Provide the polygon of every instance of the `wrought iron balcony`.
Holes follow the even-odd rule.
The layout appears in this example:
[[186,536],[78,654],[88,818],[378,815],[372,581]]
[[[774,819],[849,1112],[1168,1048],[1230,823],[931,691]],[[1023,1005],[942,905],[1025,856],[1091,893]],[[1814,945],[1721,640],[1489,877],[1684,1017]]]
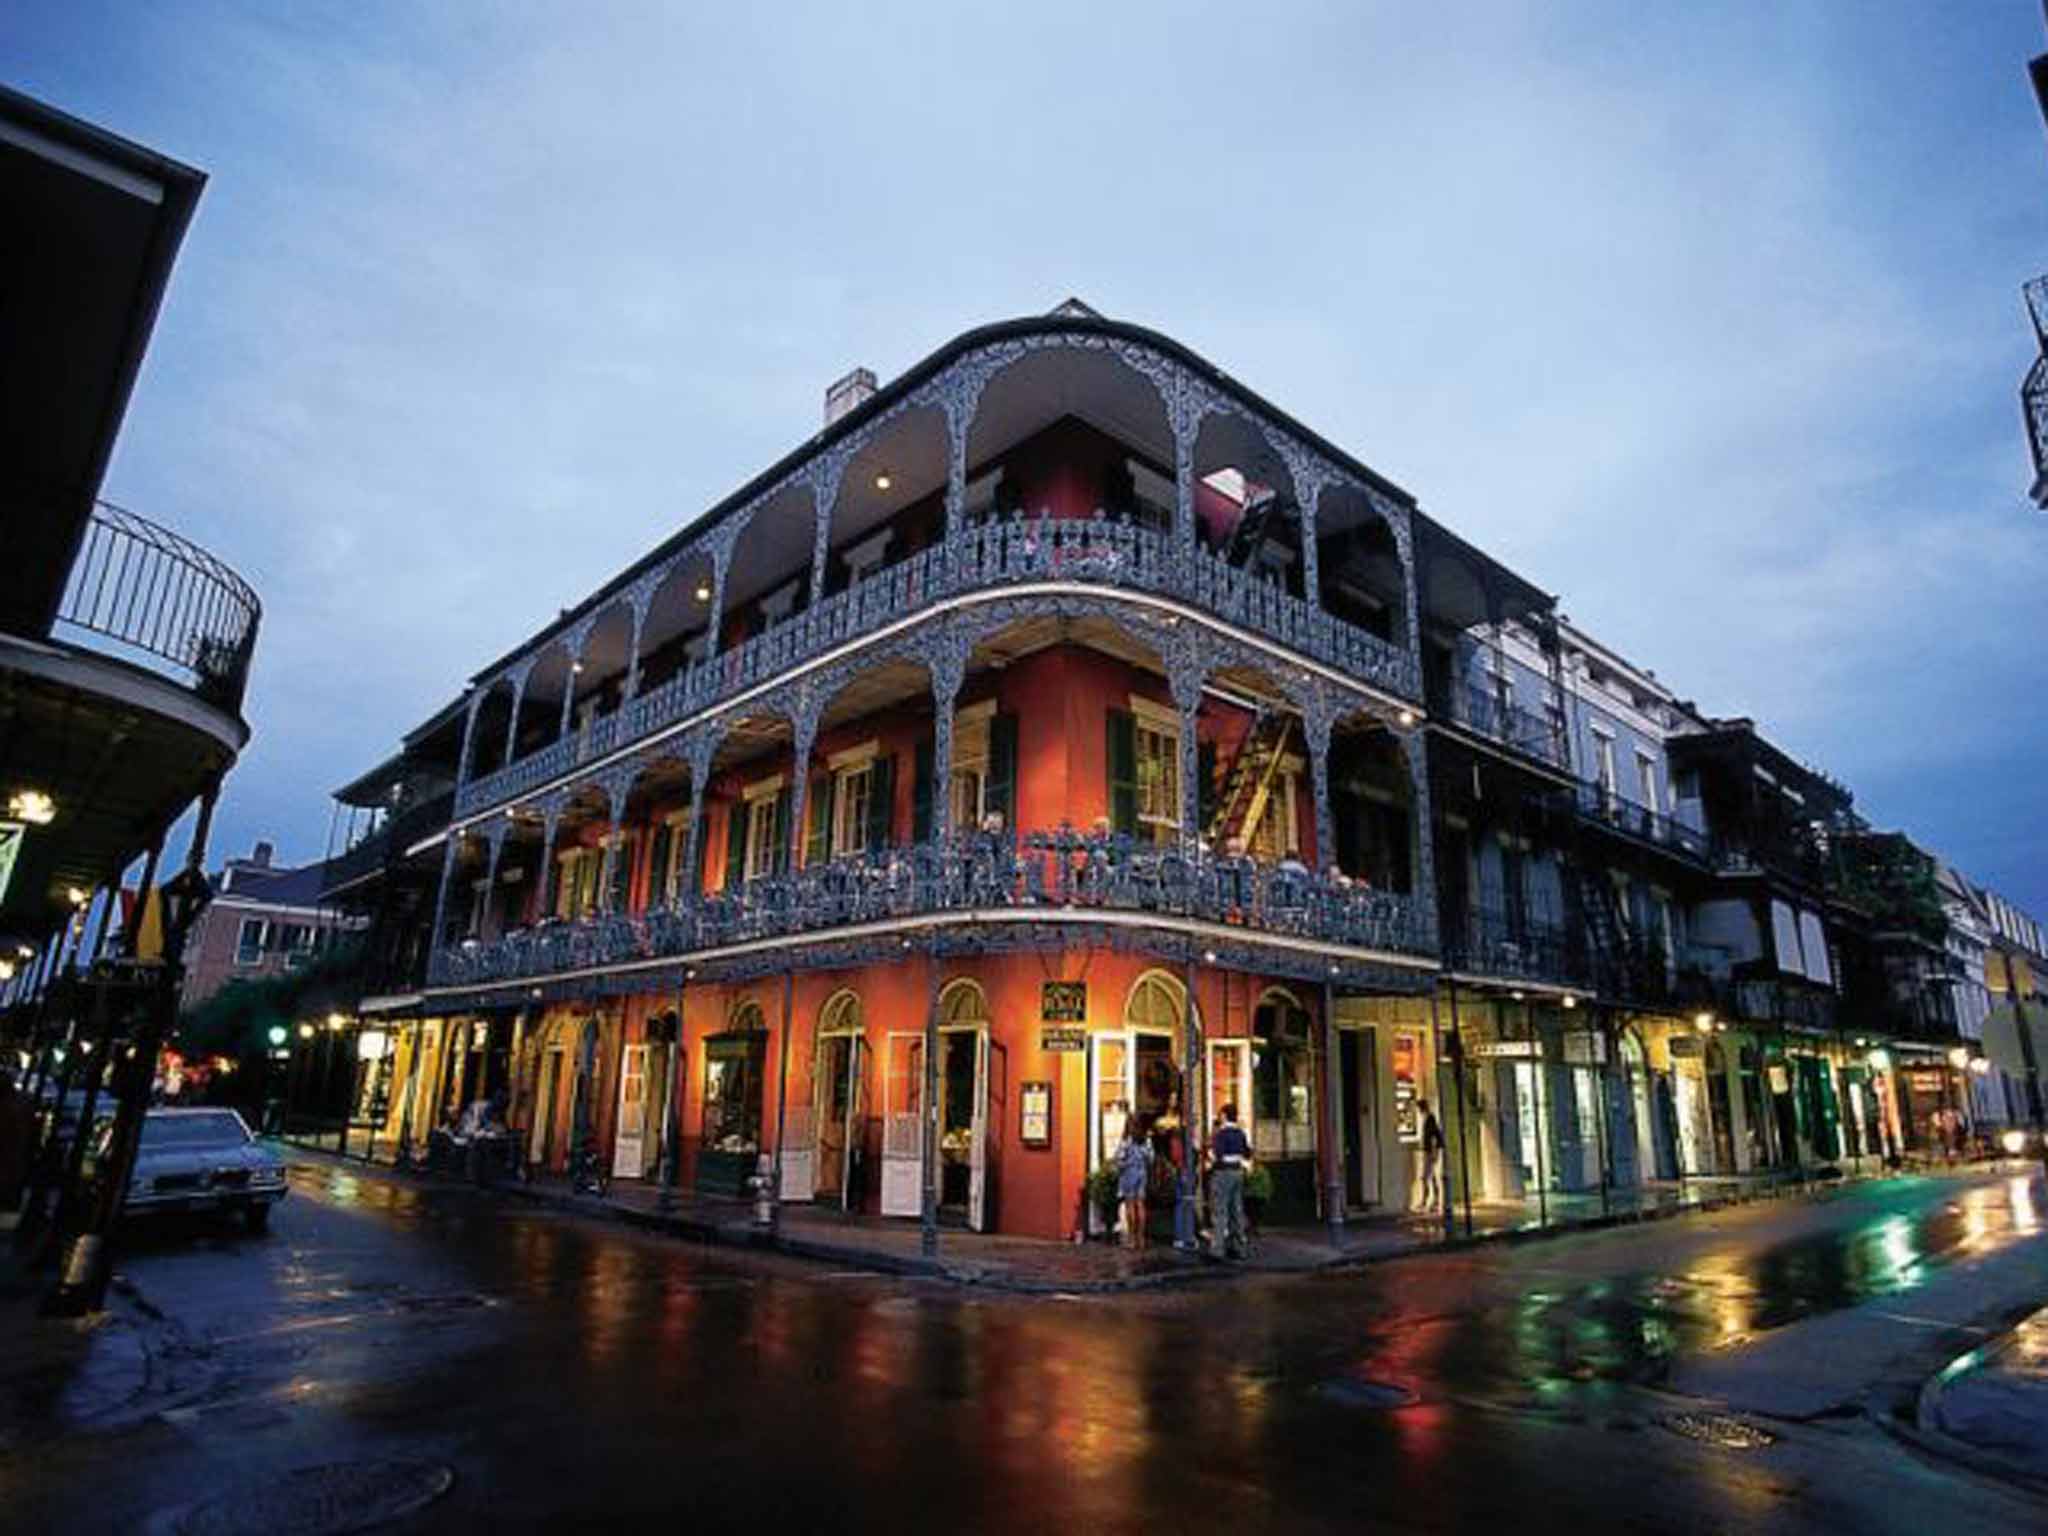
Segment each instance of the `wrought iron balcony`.
[[1545,717],[1503,702],[1493,691],[1482,686],[1460,683],[1434,689],[1429,703],[1433,713],[1447,717],[1464,728],[1560,771],[1569,766],[1560,728]]
[[1708,835],[1629,799],[1598,783],[1582,780],[1576,782],[1571,796],[1575,813],[1588,825],[1618,833],[1640,843],[1648,843],[1704,868],[1710,861]]
[[445,790],[399,810],[349,848],[324,863],[322,896],[333,893],[385,868],[392,860],[402,857],[407,847],[448,825],[453,805],[453,790]]
[[2035,359],[2023,380],[2020,395],[2034,475],[2029,494],[2038,508],[2048,511],[2048,354]]
[[1419,671],[1413,654],[1297,598],[1269,580],[1198,548],[1189,550],[1164,532],[1100,515],[1083,520],[1014,519],[978,525],[909,556],[720,655],[691,664],[671,679],[627,701],[611,714],[461,788],[456,812],[464,816],[511,799],[662,729],[948,599],[1033,583],[1072,583],[1170,598],[1388,692],[1419,700]]
[[1448,917],[1441,939],[1445,967],[1461,973],[1510,981],[1525,980],[1565,986],[1585,986],[1588,978],[1585,951],[1561,925],[1514,914],[1498,907],[1480,906]]
[[56,618],[56,635],[72,629],[113,643],[111,654],[135,659],[169,673],[208,702],[233,714],[240,711],[262,608],[255,592],[233,570],[191,541],[119,507],[102,502],[95,507],[71,569]]
[[571,921],[554,920],[489,941],[466,940],[441,950],[430,972],[436,985],[464,986],[691,955],[725,946],[940,915],[1034,910],[1071,913],[1076,922],[1111,911],[1190,919],[1241,928],[1248,945],[1270,936],[1423,958],[1433,954],[1433,926],[1424,903],[1300,866],[1156,849],[1128,838],[1061,830],[1010,839],[977,833],[948,844],[926,843],[809,866],[794,874],[752,879],[737,890],[686,898],[637,914],[602,914]]

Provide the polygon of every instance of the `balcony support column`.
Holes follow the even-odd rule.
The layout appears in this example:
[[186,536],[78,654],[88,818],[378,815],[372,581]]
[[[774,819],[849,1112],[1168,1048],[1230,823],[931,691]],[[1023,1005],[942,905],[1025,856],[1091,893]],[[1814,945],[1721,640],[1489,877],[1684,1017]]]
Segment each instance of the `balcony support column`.
[[535,916],[535,922],[543,921],[552,916],[556,901],[557,862],[555,852],[562,811],[561,804],[552,800],[544,807],[538,906]]
[[468,784],[473,761],[476,725],[480,712],[484,691],[471,688],[469,696],[456,777],[456,796],[459,804],[462,789]]
[[1437,924],[1433,829],[1426,740],[1423,728],[1416,725],[1402,735],[1401,742],[1408,764],[1411,787],[1411,908],[1414,914],[1417,941],[1434,948]]
[[1195,449],[1202,413],[1202,406],[1191,397],[1187,379],[1177,378],[1170,416],[1174,439],[1175,481],[1174,543],[1182,554],[1192,554],[1197,544],[1195,520]]
[[614,891],[615,875],[622,837],[621,822],[628,786],[615,777],[603,783],[608,799],[608,824],[604,842],[597,905],[600,913],[609,915],[615,912]]
[[503,764],[508,767],[515,759],[520,717],[527,682],[534,662],[530,659],[520,664],[511,674],[512,693],[507,726]]
[[444,943],[447,902],[457,855],[457,847],[462,834],[451,829],[445,840],[441,874],[437,887],[433,923],[429,938],[430,970],[441,953]]
[[809,770],[823,699],[808,683],[800,685],[791,706],[792,748],[791,825],[787,830],[788,844],[784,851],[787,870],[793,875],[800,867],[805,849]]
[[704,802],[712,760],[720,739],[709,730],[702,730],[691,739],[687,747],[690,780],[689,820],[686,830],[684,869],[684,888],[693,909],[702,889],[700,863],[702,852],[701,832]]
[[512,824],[509,814],[504,816],[494,816],[487,826],[485,834],[488,846],[485,887],[485,900],[477,935],[478,939],[497,938],[502,928],[502,921],[494,921],[497,893],[497,881],[504,844]]
[[956,829],[952,827],[950,786],[955,702],[963,684],[969,645],[965,633],[951,629],[939,636],[927,655],[935,710],[932,786],[931,828],[934,841],[942,847],[948,845]]
[[[1303,733],[1308,753],[1314,806],[1316,850],[1316,870],[1327,876],[1337,872],[1334,820],[1329,787],[1329,757],[1336,710],[1326,691],[1318,684],[1310,693],[1303,710]],[[1341,1222],[1341,1204],[1335,1221]]]
[[1183,857],[1193,860],[1199,849],[1204,830],[1199,825],[1200,807],[1199,754],[1197,738],[1199,704],[1206,675],[1208,659],[1192,635],[1176,632],[1165,648],[1169,690],[1178,713],[1177,749],[1180,802],[1178,809]]

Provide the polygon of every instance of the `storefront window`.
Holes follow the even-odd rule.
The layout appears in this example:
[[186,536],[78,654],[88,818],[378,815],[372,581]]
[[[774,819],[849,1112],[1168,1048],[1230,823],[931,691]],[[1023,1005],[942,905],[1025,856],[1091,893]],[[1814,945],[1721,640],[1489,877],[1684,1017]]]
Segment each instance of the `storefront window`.
[[762,1066],[765,1053],[765,1035],[726,1035],[713,1037],[706,1042],[706,1079],[704,1095],[704,1146],[708,1150],[726,1154],[755,1154],[760,1150],[763,1096]]
[[1397,1138],[1406,1143],[1418,1143],[1421,1135],[1418,1101],[1420,1096],[1421,1038],[1415,1031],[1396,1030],[1392,1042],[1392,1067]]
[[1259,1152],[1282,1156],[1308,1152],[1313,1146],[1313,1066],[1309,1015],[1287,994],[1274,992],[1261,1001],[1254,1019],[1254,1123]]

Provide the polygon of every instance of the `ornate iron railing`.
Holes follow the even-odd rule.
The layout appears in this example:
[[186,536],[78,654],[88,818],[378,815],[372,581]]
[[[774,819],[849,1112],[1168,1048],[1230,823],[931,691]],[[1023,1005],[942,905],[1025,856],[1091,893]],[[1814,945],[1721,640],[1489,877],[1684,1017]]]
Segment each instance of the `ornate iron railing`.
[[1575,785],[1571,798],[1575,812],[1589,825],[1613,830],[1638,841],[1651,843],[1703,866],[1709,861],[1709,842],[1705,833],[1624,797],[1596,782],[1580,780]]
[[56,616],[57,628],[83,631],[118,643],[118,654],[136,653],[163,664],[208,702],[234,713],[241,707],[261,613],[260,600],[244,580],[215,557],[184,538],[119,507],[102,502],[94,508]]
[[1558,725],[1543,716],[1503,702],[1490,689],[1474,684],[1456,684],[1433,691],[1431,709],[1467,729],[1561,771],[1567,768],[1566,748]]
[[1442,933],[1442,954],[1447,969],[1504,980],[1530,980],[1562,985],[1587,985],[1587,962],[1583,947],[1572,942],[1572,935],[1561,925],[1481,905],[1450,916]]
[[407,846],[448,826],[453,804],[453,790],[446,790],[399,809],[347,849],[324,862],[322,894],[329,894],[385,867],[390,860],[402,856]]
[[1073,913],[1082,922],[1092,913],[1127,912],[1201,920],[1241,928],[1248,943],[1272,936],[1424,957],[1433,953],[1433,924],[1422,902],[1293,864],[1157,850],[1126,837],[1061,830],[1010,838],[975,834],[948,844],[927,843],[824,863],[787,875],[752,879],[737,890],[686,898],[636,914],[600,914],[572,921],[551,921],[495,939],[460,941],[437,954],[431,972],[435,984],[456,986],[532,977],[689,954],[730,945],[945,914],[997,913],[1027,908]]
[[2048,508],[2048,354],[2035,359],[2024,378],[2020,395],[2034,475],[2030,496],[2038,506]]
[[1198,548],[1189,550],[1161,531],[1099,514],[1090,520],[1012,519],[981,524],[915,553],[721,654],[693,664],[589,726],[462,786],[456,810],[461,816],[503,802],[571,772],[576,766],[621,748],[948,598],[1047,581],[1073,582],[1172,598],[1403,698],[1419,698],[1419,672],[1413,654],[1291,595],[1277,584]]

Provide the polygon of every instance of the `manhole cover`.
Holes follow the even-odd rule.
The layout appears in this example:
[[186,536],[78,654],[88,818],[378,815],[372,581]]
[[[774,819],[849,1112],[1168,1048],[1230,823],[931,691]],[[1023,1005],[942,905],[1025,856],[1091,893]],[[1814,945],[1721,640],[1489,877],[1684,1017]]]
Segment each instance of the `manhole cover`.
[[183,1536],[258,1536],[324,1536],[361,1530],[409,1513],[446,1492],[453,1482],[453,1471],[446,1466],[387,1461],[323,1464],[290,1472],[266,1485],[249,1487],[193,1506],[178,1519],[173,1529]]
[[1658,1421],[1666,1428],[1686,1438],[1723,1448],[1745,1450],[1762,1448],[1773,1444],[1777,1436],[1752,1422],[1727,1414],[1682,1412],[1666,1416]]
[[1363,1378],[1345,1377],[1321,1382],[1314,1390],[1316,1396],[1341,1406],[1369,1410],[1386,1410],[1413,1405],[1419,1399],[1413,1391],[1399,1384]]

